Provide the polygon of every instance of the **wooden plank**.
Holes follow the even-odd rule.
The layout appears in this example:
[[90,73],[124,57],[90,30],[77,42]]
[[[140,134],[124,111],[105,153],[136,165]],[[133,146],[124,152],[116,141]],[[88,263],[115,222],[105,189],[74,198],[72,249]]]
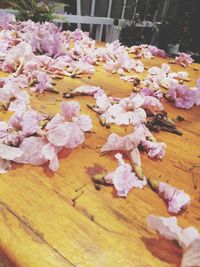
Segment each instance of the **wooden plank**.
[[[63,151],[59,156],[61,168],[54,174],[48,170],[47,166],[36,167],[28,165],[14,164],[13,169],[6,174],[0,176],[0,247],[3,253],[10,261],[21,267],[65,266],[96,267],[108,266],[113,267],[133,267],[151,267],[160,266],[164,267],[179,266],[181,258],[181,250],[176,244],[157,237],[155,233],[150,233],[146,226],[146,217],[150,214],[168,216],[167,208],[163,200],[147,187],[143,190],[132,189],[127,199],[116,198],[112,187],[108,187],[96,191],[90,179],[85,172],[85,167],[92,166],[95,162],[104,166],[110,172],[117,166],[112,153],[103,157],[99,155],[100,148],[106,141],[109,134],[113,132],[124,135],[133,130],[129,128],[113,126],[109,129],[100,126],[97,115],[87,108],[87,103],[95,102],[90,96],[73,98],[81,103],[81,112],[92,117],[94,133],[86,134],[86,139],[84,145],[72,151]],[[164,105],[170,117],[174,118],[178,115],[183,116],[187,121],[178,123],[178,127],[183,133],[182,137],[163,132],[155,134],[158,141],[163,141],[167,143],[166,157],[161,161],[153,161],[142,153],[142,162],[145,175],[151,178],[167,181],[190,194],[192,201],[186,212],[179,215],[178,220],[181,226],[194,226],[200,229],[199,210],[199,181],[200,167],[190,170],[193,164],[199,163],[199,131],[200,127],[199,114],[200,108],[196,107],[189,111],[177,109],[172,105],[164,101]],[[66,91],[66,86],[71,89],[84,84],[101,86],[109,94],[119,97],[128,96],[132,91],[132,85],[121,80],[118,75],[109,74],[99,65],[89,80],[87,74],[80,79],[65,78],[57,83],[56,87],[60,92],[59,96],[50,93],[40,94],[31,92],[31,105],[39,111],[54,114],[59,111],[59,106],[62,99],[62,93]],[[194,71],[192,67],[186,69],[190,75],[191,81],[190,85],[194,86],[195,81],[199,76],[200,66],[195,64],[199,71]],[[168,63],[169,59],[161,59],[157,58],[152,60],[144,60],[145,66],[149,67],[155,65],[159,66],[164,62]],[[72,200],[80,193],[75,190],[84,185],[83,194],[77,199],[75,207]],[[197,189],[194,188],[192,177],[192,171],[198,183]],[[183,69],[179,66],[173,65],[171,70],[176,71]],[[137,77],[143,77],[148,74],[144,72]],[[4,118],[5,114],[0,114],[0,119]]]

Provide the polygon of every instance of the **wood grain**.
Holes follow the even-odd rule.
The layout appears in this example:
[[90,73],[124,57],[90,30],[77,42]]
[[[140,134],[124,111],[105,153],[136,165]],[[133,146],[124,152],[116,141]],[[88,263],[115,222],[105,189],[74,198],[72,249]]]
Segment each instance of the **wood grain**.
[[[147,187],[143,190],[133,189],[126,199],[116,197],[113,188],[109,187],[101,188],[101,191],[96,191],[90,179],[86,173],[85,168],[98,162],[109,171],[113,170],[116,166],[113,152],[103,157],[99,155],[100,147],[105,143],[108,136],[112,131],[122,135],[132,131],[131,127],[123,127],[113,126],[109,129],[105,129],[99,124],[97,115],[88,109],[86,105],[95,101],[90,97],[85,96],[74,98],[81,103],[82,113],[92,116],[94,133],[86,134],[85,144],[72,151],[66,150],[59,153],[60,167],[56,173],[50,172],[46,165],[37,167],[28,165],[14,164],[13,169],[6,174],[0,176],[0,249],[7,260],[3,266],[10,264],[22,267],[55,267],[70,266],[85,267],[153,267],[158,266],[167,267],[180,265],[182,250],[174,243],[163,239],[148,230],[146,226],[146,217],[150,214],[168,216],[167,208],[163,200]],[[200,216],[199,212],[200,204],[200,183],[199,178],[200,168],[192,166],[200,163],[200,123],[199,118],[200,108],[196,107],[188,111],[177,109],[171,104],[164,102],[164,106],[172,119],[181,114],[186,120],[176,124],[183,133],[182,137],[164,132],[155,134],[158,140],[166,142],[167,146],[167,152],[165,158],[161,161],[155,161],[142,154],[142,163],[145,175],[151,178],[167,181],[190,194],[192,200],[191,204],[186,211],[178,216],[178,222],[184,227],[192,225],[200,229]],[[59,96],[50,93],[38,94],[31,92],[31,104],[36,110],[53,115],[58,112],[63,92],[84,84],[101,86],[108,94],[121,97],[127,96],[131,93],[132,87],[130,83],[123,82],[118,75],[107,74],[100,65],[92,77],[85,76],[80,79],[65,78],[57,83],[56,87],[60,92]],[[190,74],[191,81],[190,85],[194,86],[196,80],[200,75],[200,65],[194,64],[185,70]],[[155,65],[160,66],[164,61],[168,63],[169,59],[156,59],[145,61],[147,67]],[[76,201],[75,207],[72,200],[78,196],[80,192],[75,190],[82,186],[83,193]],[[176,71],[184,69],[172,64],[172,69]],[[0,115],[0,119],[8,118],[10,113]],[[194,179],[197,184],[196,189],[193,183]],[[193,71],[194,66],[199,71]],[[137,76],[143,77],[146,73]]]

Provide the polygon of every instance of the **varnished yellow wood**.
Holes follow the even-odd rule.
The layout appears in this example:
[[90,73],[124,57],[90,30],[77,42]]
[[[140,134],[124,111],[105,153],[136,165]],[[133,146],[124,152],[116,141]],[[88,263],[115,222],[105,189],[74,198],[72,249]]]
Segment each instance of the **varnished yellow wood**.
[[[161,267],[179,266],[181,259],[181,250],[175,243],[159,238],[156,234],[149,231],[146,226],[146,217],[150,214],[168,216],[167,208],[163,200],[147,187],[143,190],[133,189],[129,194],[127,199],[116,198],[111,187],[102,188],[101,191],[96,191],[90,179],[85,172],[85,167],[98,163],[106,167],[109,172],[117,166],[112,153],[102,157],[99,154],[100,148],[106,141],[109,134],[113,132],[123,135],[131,131],[131,128],[113,126],[109,129],[105,129],[99,124],[97,115],[88,109],[86,105],[95,101],[90,97],[84,96],[73,99],[81,102],[82,113],[92,115],[94,133],[86,134],[85,144],[72,151],[63,151],[60,155],[60,169],[55,173],[50,172],[46,166],[34,166],[14,164],[13,169],[6,174],[0,176],[0,243],[1,255],[10,260],[10,264],[22,267],[60,267],[64,266],[91,267]],[[178,128],[184,133],[182,137],[164,132],[156,134],[157,140],[166,142],[167,146],[166,155],[162,161],[155,161],[142,154],[142,163],[146,177],[167,181],[190,194],[192,200],[191,204],[186,211],[178,216],[178,223],[184,227],[192,225],[200,229],[200,184],[199,180],[200,168],[196,167],[191,169],[194,164],[200,164],[200,122],[199,118],[200,108],[196,107],[188,111],[177,109],[168,103],[164,103],[165,108],[168,112],[170,117],[174,118],[178,115],[184,116],[186,121],[177,123]],[[31,92],[31,104],[35,109],[52,115],[59,111],[59,106],[62,99],[62,93],[81,85],[99,85],[109,94],[121,97],[127,96],[131,93],[132,87],[130,83],[123,82],[118,75],[109,74],[99,65],[95,74],[90,77],[85,76],[81,79],[65,78],[61,81],[57,81],[57,87],[61,94],[55,95],[50,93],[38,94]],[[194,64],[185,70],[190,74],[191,81],[190,85],[194,87],[196,79],[200,76],[200,65]],[[168,63],[169,59],[156,59],[145,61],[147,67],[155,65],[160,66],[164,61]],[[72,199],[80,194],[75,190],[84,185],[82,194],[77,200],[74,208]],[[180,66],[172,65],[174,71],[183,70]],[[10,114],[1,114],[0,119],[8,118]],[[194,188],[193,179],[197,182],[197,189]],[[199,71],[192,70],[195,66]]]

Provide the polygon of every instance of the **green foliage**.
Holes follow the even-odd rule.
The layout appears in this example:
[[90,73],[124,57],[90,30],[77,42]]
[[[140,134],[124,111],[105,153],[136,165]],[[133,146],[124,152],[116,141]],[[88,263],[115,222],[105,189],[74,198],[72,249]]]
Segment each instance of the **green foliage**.
[[33,0],[17,0],[19,1],[13,0],[9,0],[8,3],[10,7],[16,10],[18,10],[17,19],[21,21],[24,21],[30,19],[35,22],[39,22],[52,21],[54,18],[54,14],[56,10],[67,5],[63,3],[54,2],[52,3],[47,3],[50,1],[44,0],[45,1]]

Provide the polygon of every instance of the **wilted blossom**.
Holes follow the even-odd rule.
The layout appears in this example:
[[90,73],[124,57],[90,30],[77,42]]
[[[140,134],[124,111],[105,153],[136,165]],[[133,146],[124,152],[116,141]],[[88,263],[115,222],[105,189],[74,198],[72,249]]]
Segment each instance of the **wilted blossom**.
[[166,183],[162,182],[159,182],[149,179],[150,184],[155,191],[168,202],[168,211],[171,213],[179,213],[181,210],[186,208],[189,204],[191,199],[190,198],[188,194],[187,194],[182,190],[177,189],[176,187],[172,187],[172,186]]
[[200,265],[200,235],[198,231],[195,227],[190,227],[184,228],[180,227],[177,223],[177,218],[175,217],[158,217],[153,215],[149,215],[147,218],[147,224],[149,229],[158,231],[160,235],[164,237],[169,240],[173,240],[178,241],[179,245],[183,248],[183,256],[182,258],[181,267],[199,267]]
[[112,182],[117,192],[117,195],[121,197],[127,197],[128,193],[133,187],[142,189],[147,183],[146,179],[142,180],[139,180],[135,173],[132,170],[132,166],[126,163],[125,163],[120,153],[119,153],[115,155],[115,157],[118,161],[118,166],[114,172],[111,172],[106,175],[104,179],[108,182]]
[[170,87],[168,92],[170,100],[174,101],[175,102],[175,106],[178,108],[190,109],[191,108],[194,106],[196,99],[196,95],[195,90],[191,90],[188,86],[184,85],[182,85],[176,84],[178,85],[173,85]]
[[162,142],[158,143],[159,142],[155,142],[146,140],[145,141],[141,141],[143,142],[141,143],[143,147],[147,152],[149,157],[151,158],[162,159],[164,157],[165,153],[166,144]]
[[178,64],[184,67],[186,67],[192,64],[194,60],[193,60],[191,56],[185,53],[178,53],[178,55],[179,56],[175,57],[174,63]]

